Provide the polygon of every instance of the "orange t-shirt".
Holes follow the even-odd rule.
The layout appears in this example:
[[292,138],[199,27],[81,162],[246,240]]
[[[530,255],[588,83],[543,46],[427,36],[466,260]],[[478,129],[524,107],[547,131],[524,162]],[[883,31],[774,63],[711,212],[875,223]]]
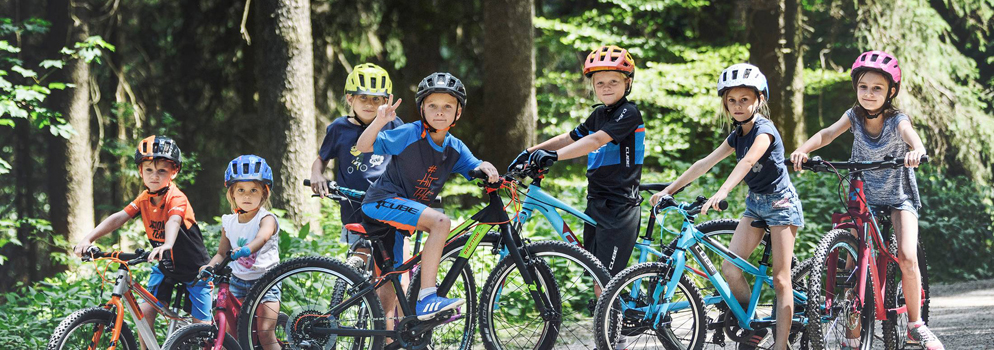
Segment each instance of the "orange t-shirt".
[[172,215],[180,215],[183,219],[172,250],[166,253],[160,261],[160,269],[164,275],[186,281],[193,280],[199,271],[199,267],[207,263],[209,259],[203,242],[203,238],[195,219],[194,213],[184,193],[174,186],[170,187],[156,206],[151,202],[152,196],[146,191],[142,192],[137,198],[124,208],[125,212],[133,218],[140,214],[146,230],[146,235],[153,247],[161,246],[165,241],[165,224]]

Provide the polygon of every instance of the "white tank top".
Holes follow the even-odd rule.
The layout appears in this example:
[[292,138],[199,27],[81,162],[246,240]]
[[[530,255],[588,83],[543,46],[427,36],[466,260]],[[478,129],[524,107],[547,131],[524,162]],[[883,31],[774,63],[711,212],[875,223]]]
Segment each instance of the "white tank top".
[[[253,253],[246,257],[242,257],[229,264],[232,269],[233,275],[243,280],[255,280],[264,275],[266,271],[279,263],[278,241],[279,235],[279,226],[277,221],[276,230],[259,251]],[[237,214],[222,215],[222,226],[233,250],[236,251],[254,240],[260,228],[261,220],[268,215],[276,219],[275,215],[261,207],[256,214],[249,222],[239,223]]]

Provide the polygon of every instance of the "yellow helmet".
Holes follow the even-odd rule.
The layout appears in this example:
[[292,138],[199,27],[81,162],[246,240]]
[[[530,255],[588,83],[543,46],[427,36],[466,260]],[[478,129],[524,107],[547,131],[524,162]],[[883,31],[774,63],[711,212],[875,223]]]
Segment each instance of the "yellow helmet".
[[345,86],[345,94],[351,94],[372,95],[385,97],[392,93],[392,82],[386,70],[377,65],[369,63],[365,63],[354,67],[353,71],[348,76]]

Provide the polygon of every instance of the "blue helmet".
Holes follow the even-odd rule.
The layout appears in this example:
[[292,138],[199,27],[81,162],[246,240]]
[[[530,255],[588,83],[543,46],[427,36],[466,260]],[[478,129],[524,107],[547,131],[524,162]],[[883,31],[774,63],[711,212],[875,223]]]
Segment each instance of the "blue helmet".
[[264,158],[254,155],[241,155],[230,162],[225,171],[225,187],[229,187],[236,182],[247,181],[259,181],[264,183],[267,187],[271,187],[273,183],[273,177],[272,170],[268,165]]

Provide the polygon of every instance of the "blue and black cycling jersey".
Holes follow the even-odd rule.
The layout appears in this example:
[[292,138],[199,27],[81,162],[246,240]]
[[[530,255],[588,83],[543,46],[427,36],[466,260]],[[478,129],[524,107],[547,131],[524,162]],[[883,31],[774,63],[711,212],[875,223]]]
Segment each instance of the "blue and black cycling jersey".
[[645,151],[645,127],[640,113],[635,104],[624,98],[611,106],[599,105],[587,119],[570,133],[570,137],[575,141],[599,131],[605,131],[613,140],[588,155],[587,175],[588,181],[588,198],[602,198],[636,203],[641,200],[638,191]]

